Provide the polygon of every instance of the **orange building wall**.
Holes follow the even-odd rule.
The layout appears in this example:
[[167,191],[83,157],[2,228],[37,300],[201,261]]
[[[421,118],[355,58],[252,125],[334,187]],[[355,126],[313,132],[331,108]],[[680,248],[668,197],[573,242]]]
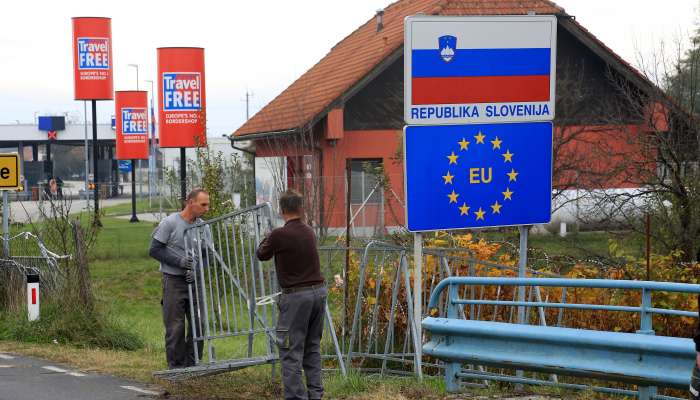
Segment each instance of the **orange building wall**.
[[[342,139],[337,141],[333,147],[328,141],[323,145],[324,181],[326,194],[325,213],[327,226],[334,227],[343,227],[346,223],[346,163],[348,159],[382,159],[384,169],[388,176],[391,189],[403,201],[404,194],[403,179],[403,161],[394,159],[401,148],[402,132],[398,130],[368,130],[364,131],[345,131]],[[387,227],[404,224],[404,209],[391,191],[385,190],[384,223]],[[367,214],[376,215],[376,210],[369,208]]]
[[[568,189],[573,182],[578,189],[607,189],[612,188],[627,189],[639,187],[645,180],[643,175],[647,173],[653,173],[656,165],[648,160],[653,160],[653,149],[644,148],[644,132],[638,125],[623,126],[567,127],[562,131],[562,127],[555,127],[555,137],[563,138],[565,144],[559,149],[559,153],[555,159],[555,170],[565,171],[554,177],[554,188]],[[575,168],[567,168],[563,165],[575,164]]]

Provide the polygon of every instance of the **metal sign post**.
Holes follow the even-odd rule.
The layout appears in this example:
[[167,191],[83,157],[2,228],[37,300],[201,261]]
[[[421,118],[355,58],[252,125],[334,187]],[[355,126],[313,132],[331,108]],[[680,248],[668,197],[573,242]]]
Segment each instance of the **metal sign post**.
[[414,319],[416,336],[415,341],[416,363],[416,372],[419,378],[422,378],[422,331],[421,327],[422,317],[422,261],[423,257],[422,246],[422,232],[415,232],[414,235]]
[[[524,278],[527,262],[527,229],[521,225],[547,223],[551,220],[552,146],[555,91],[557,17],[552,15],[502,16],[433,16],[419,15],[406,18],[404,30],[404,119],[407,125],[404,129],[404,163],[406,226],[414,234],[414,311],[416,327],[420,330],[422,318],[422,232],[428,231],[508,226],[520,226],[521,240],[520,274]],[[422,340],[416,338],[417,374],[421,375],[420,359]],[[525,322],[525,307],[518,308],[519,322]],[[524,288],[519,288],[518,300],[525,301]]]
[[3,190],[2,198],[3,204],[3,215],[2,219],[3,233],[3,255],[5,259],[8,259],[10,255],[9,254],[9,202],[8,197],[7,190]]
[[18,154],[0,154],[0,190],[2,190],[3,211],[2,212],[3,240],[3,254],[6,259],[9,258],[9,217],[10,211],[8,194],[8,190],[17,190],[20,186],[20,167]]

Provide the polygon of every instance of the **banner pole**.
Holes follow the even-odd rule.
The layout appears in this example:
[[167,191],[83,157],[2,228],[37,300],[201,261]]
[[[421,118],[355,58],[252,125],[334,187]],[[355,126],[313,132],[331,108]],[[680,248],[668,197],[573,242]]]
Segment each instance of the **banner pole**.
[[99,213],[99,194],[98,153],[97,119],[96,106],[96,100],[91,100],[92,104],[92,113],[93,147],[93,172],[94,194],[94,205],[95,225],[101,226],[100,218]]
[[186,148],[181,146],[180,151],[180,175],[181,191],[181,195],[182,207],[184,208],[186,197]]
[[86,203],[86,207],[89,213],[90,206],[89,197],[89,140],[87,122],[87,103],[88,102],[84,101],[84,146],[85,168],[85,185],[84,190]]
[[132,214],[130,222],[134,223],[135,222],[140,222],[136,214],[136,195],[135,191],[136,187],[136,176],[135,172],[136,166],[135,159],[131,159],[131,181],[132,191],[131,195],[132,209]]

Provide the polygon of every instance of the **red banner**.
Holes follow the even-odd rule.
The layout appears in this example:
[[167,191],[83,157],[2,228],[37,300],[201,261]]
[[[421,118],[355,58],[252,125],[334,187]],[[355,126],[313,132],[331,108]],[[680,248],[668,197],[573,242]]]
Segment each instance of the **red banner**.
[[148,137],[149,129],[148,116],[147,91],[117,91],[115,102],[116,108],[115,112],[116,118],[116,159],[120,160],[139,159],[148,159],[149,154]]
[[113,72],[111,26],[111,19],[99,17],[76,17],[72,19],[73,32],[74,100],[113,100]]
[[204,48],[157,48],[158,67],[159,139],[160,147],[193,147],[206,145],[206,114],[204,59]]

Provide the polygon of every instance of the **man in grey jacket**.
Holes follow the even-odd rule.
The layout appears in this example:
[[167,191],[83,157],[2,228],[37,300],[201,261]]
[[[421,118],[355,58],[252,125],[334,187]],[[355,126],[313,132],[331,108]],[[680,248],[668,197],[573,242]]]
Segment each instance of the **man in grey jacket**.
[[[188,285],[194,282],[195,257],[191,254],[186,254],[186,248],[194,249],[192,242],[186,247],[185,229],[203,221],[199,218],[209,210],[209,196],[207,192],[201,189],[194,189],[187,195],[184,209],[178,213],[174,213],[163,219],[153,233],[149,255],[160,262],[160,272],[162,272],[162,286],[163,290],[162,301],[163,320],[165,327],[165,342],[167,363],[170,369],[189,367],[195,365],[194,356],[193,335],[189,303],[189,294]],[[202,350],[201,342],[198,347],[200,356]],[[193,301],[197,308],[196,297]],[[188,329],[185,336],[186,324]]]

